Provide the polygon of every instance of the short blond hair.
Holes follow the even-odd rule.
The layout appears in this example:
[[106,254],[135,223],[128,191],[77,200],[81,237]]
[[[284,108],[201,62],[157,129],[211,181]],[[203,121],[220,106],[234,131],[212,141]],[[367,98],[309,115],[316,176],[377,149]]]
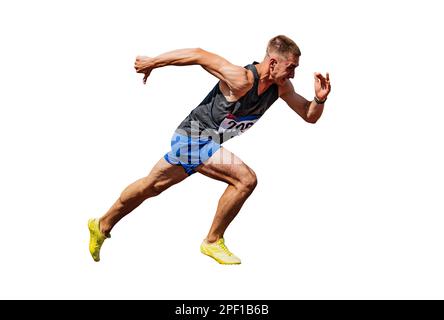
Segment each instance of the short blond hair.
[[291,54],[295,57],[297,57],[301,56],[301,52],[298,46],[297,45],[293,40],[288,37],[284,35],[280,35],[273,37],[268,43],[266,52],[268,56],[273,53],[276,53],[287,58],[289,54]]

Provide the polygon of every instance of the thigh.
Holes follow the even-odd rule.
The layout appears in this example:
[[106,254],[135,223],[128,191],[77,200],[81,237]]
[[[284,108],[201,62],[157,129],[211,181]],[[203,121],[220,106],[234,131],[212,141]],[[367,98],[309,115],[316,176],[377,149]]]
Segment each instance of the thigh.
[[211,178],[222,181],[232,184],[236,184],[237,182],[242,181],[243,177],[255,175],[252,169],[245,164],[242,160],[233,153],[223,147],[220,147],[209,160],[198,166],[195,170],[200,173],[205,175]]

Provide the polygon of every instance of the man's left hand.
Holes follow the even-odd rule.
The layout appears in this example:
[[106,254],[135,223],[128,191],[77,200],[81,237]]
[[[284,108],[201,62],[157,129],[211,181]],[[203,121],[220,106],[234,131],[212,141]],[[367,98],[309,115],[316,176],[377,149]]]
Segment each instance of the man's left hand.
[[315,84],[315,94],[317,98],[321,101],[322,101],[326,100],[328,95],[330,92],[331,88],[329,76],[329,73],[326,73],[326,77],[325,77],[320,73],[316,72],[315,74],[314,72]]

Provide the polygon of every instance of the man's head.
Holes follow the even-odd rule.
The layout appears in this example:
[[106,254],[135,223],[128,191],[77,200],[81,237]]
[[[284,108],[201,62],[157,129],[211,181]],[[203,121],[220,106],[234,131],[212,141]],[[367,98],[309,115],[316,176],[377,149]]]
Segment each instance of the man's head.
[[270,76],[272,80],[279,84],[283,84],[285,80],[294,77],[294,69],[298,66],[301,53],[299,48],[293,40],[283,35],[279,35],[272,38],[268,43],[265,60],[268,63],[269,67]]

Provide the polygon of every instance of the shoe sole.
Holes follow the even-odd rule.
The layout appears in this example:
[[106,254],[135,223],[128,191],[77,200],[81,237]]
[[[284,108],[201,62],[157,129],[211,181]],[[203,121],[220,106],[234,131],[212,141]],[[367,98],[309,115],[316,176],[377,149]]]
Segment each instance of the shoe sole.
[[240,262],[236,262],[228,263],[221,260],[217,258],[206,252],[207,251],[201,248],[201,253],[212,258],[220,264],[225,265],[239,265],[242,263]]

